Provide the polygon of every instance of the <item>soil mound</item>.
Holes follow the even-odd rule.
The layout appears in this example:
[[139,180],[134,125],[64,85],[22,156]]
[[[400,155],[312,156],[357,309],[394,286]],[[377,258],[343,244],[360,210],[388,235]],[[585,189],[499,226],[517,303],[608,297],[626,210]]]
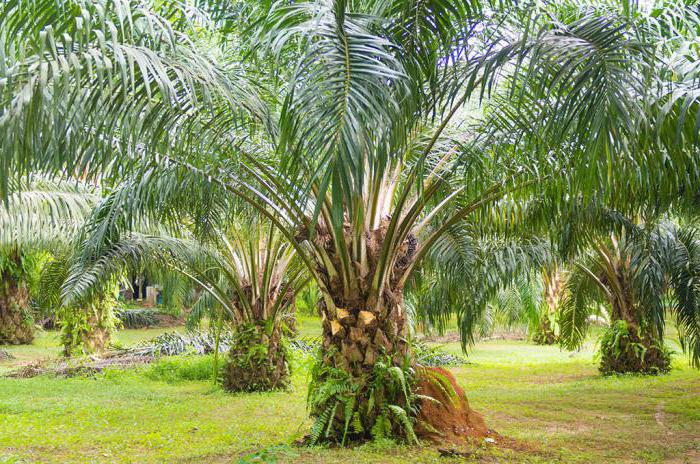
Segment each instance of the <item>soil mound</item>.
[[433,399],[423,399],[416,427],[416,432],[419,437],[433,441],[460,444],[476,441],[482,441],[487,438],[500,439],[499,435],[487,427],[481,415],[470,408],[465,393],[448,370],[438,367],[420,367],[418,373],[418,384],[417,393]]

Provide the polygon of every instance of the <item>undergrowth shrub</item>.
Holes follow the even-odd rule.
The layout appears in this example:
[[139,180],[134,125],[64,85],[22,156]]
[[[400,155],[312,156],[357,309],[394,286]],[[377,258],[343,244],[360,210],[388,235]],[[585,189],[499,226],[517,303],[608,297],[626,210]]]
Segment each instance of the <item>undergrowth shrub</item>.
[[[407,364],[401,367],[392,365],[391,358],[383,358],[376,362],[370,375],[353,379],[346,371],[323,364],[322,356],[318,356],[312,371],[307,397],[307,406],[314,421],[308,441],[311,445],[323,442],[336,442],[344,446],[346,441],[383,440],[392,440],[414,444],[418,442],[414,429],[414,424],[419,408],[419,395],[415,394],[415,371]],[[343,424],[343,430],[336,429],[337,424]]]
[[468,362],[464,357],[451,354],[445,351],[443,347],[439,346],[431,346],[426,343],[421,341],[413,340],[411,343],[412,356],[417,364],[425,366],[439,367],[460,366],[468,364]]

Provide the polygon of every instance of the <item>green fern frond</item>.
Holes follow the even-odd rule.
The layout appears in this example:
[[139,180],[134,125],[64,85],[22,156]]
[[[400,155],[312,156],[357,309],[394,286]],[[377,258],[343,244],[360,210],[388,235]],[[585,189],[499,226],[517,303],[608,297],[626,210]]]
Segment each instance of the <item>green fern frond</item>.
[[399,421],[402,425],[408,442],[411,444],[418,444],[418,439],[416,435],[414,430],[413,425],[407,413],[404,409],[399,406],[395,405],[388,405],[388,408]]

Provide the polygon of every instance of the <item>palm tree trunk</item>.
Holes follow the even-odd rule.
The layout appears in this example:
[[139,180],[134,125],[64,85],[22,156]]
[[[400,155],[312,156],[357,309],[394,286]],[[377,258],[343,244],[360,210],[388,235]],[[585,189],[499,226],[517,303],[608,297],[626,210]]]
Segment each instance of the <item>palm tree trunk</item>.
[[109,322],[105,319],[110,316],[106,312],[102,307],[100,311],[90,311],[88,318],[88,326],[90,330],[86,331],[83,336],[83,345],[85,353],[102,353],[111,341],[111,335],[112,331]]
[[631,373],[652,374],[667,373],[670,369],[670,357],[664,346],[663,339],[655,335],[649,326],[645,327],[641,322],[642,320],[639,307],[633,303],[632,297],[627,293],[621,297],[625,304],[613,304],[611,325],[603,336],[600,349],[600,371],[605,375],[619,373]]
[[552,327],[552,323],[556,316],[555,315],[561,299],[562,287],[561,271],[556,267],[550,270],[543,272],[545,312],[541,317],[536,332],[531,339],[537,344],[544,345],[554,345],[557,341],[557,336]]
[[552,329],[552,323],[550,318],[548,314],[542,316],[537,327],[535,332],[532,337],[532,341],[536,344],[541,345],[554,345],[557,341],[557,337],[555,333]]
[[[33,341],[34,335],[33,319],[31,314],[28,290],[25,283],[9,269],[4,269],[0,275],[2,279],[0,286],[0,345],[7,344],[28,344]],[[14,253],[10,258],[16,268],[21,267],[21,261],[18,253]]]
[[380,357],[388,358],[396,365],[401,365],[409,355],[409,348],[406,338],[406,323],[405,316],[397,301],[386,301],[377,309],[360,306],[334,309],[322,308],[324,363],[333,367],[343,369],[356,375],[365,375]]
[[[490,433],[480,416],[471,409],[465,395],[449,371],[442,369],[438,370],[417,366],[412,357],[407,337],[407,321],[401,306],[401,292],[385,290],[380,305],[349,304],[331,309],[319,303],[323,318],[323,339],[321,363],[315,370],[310,387],[309,398],[312,416],[318,421],[331,411],[332,415],[324,425],[327,440],[343,444],[349,441],[361,441],[378,437],[403,438],[410,442],[418,436],[430,440],[447,437],[452,440],[466,440],[470,437],[483,438]],[[416,394],[433,396],[436,402],[422,402]],[[401,408],[406,414],[405,421],[394,412]],[[338,388],[339,394],[325,398],[326,393]],[[319,441],[312,428],[312,441]],[[410,430],[406,425],[406,421],[412,424]],[[434,396],[438,390],[443,396]]]
[[111,336],[115,329],[113,309],[114,303],[110,297],[99,297],[92,303],[80,308],[65,308],[61,318],[62,340],[64,348],[64,355],[69,357],[76,354],[84,354],[101,353],[106,349],[111,340]]
[[269,391],[284,388],[288,385],[290,371],[287,362],[287,353],[282,338],[282,331],[279,321],[257,321],[253,323],[242,323],[236,327],[228,361],[224,369],[224,388],[229,391],[236,392]]
[[604,375],[629,373],[650,374],[659,374],[668,372],[670,368],[670,357],[663,344],[663,340],[657,340],[648,333],[644,333],[638,327],[627,324],[625,321],[619,320],[614,322],[604,335],[601,342],[600,355],[600,370]]
[[[393,395],[384,389],[379,399],[370,390],[375,368],[378,362],[391,366],[405,367],[412,365],[410,348],[406,338],[407,332],[406,319],[401,307],[401,293],[397,295],[387,291],[379,305],[373,305],[358,303],[343,304],[342,299],[335,298],[336,308],[327,308],[324,303],[319,304],[323,324],[322,365],[326,372],[345,372],[351,384],[356,385],[358,389],[355,395],[353,411],[347,411],[342,407],[338,407],[330,427],[331,432],[328,438],[332,441],[342,442],[344,437],[355,441],[370,438],[378,418],[384,414],[388,404],[406,407],[406,399],[400,388]],[[317,417],[323,414],[329,404],[321,404],[317,410],[312,409],[311,414]],[[346,425],[350,419],[346,414],[352,414],[353,428],[350,433],[346,433]],[[393,431],[394,436],[404,435],[404,431],[399,429]],[[314,380],[322,383],[328,379],[323,377]]]
[[[393,257],[385,257],[393,266],[380,292],[373,291],[373,283],[387,229],[382,228],[365,235],[367,253],[364,259],[351,263],[351,268],[359,270],[350,290],[336,273],[325,272],[326,263],[319,259],[318,265],[322,298],[318,305],[322,318],[322,347],[319,360],[313,370],[307,398],[311,416],[316,419],[308,440],[313,443],[327,441],[343,444],[350,441],[355,442],[384,437],[416,443],[416,430],[429,430],[444,436],[454,433],[454,424],[460,424],[459,430],[470,430],[470,424],[465,422],[470,410],[464,394],[455,391],[456,380],[446,371],[438,376],[420,374],[411,354],[406,316],[402,309],[403,297],[403,278],[415,256],[418,240],[410,234]],[[422,401],[417,394],[425,390],[427,383],[441,382],[440,390],[452,391],[449,398],[458,398],[459,407],[447,410],[448,421],[434,414],[419,416]],[[341,260],[333,242],[322,237],[316,240],[322,244],[331,261],[338,266]],[[420,419],[422,429],[415,427]]]

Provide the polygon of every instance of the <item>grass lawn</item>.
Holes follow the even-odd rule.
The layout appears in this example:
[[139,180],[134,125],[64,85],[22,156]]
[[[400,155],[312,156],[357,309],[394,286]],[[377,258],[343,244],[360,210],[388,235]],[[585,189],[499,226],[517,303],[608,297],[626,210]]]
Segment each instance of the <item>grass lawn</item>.
[[[700,373],[688,368],[684,357],[677,357],[672,374],[659,377],[600,377],[592,360],[592,343],[579,353],[570,354],[553,347],[536,347],[525,342],[491,341],[479,343],[469,356],[471,364],[453,370],[475,409],[483,413],[488,424],[500,433],[526,443],[529,451],[513,451],[496,448],[474,448],[470,458],[442,458],[435,447],[404,447],[386,443],[367,445],[352,449],[297,448],[290,444],[309,429],[305,408],[306,368],[298,364],[290,391],[267,394],[226,394],[206,380],[186,381],[154,373],[153,367],[127,371],[111,371],[96,377],[63,379],[44,377],[29,379],[0,379],[0,462],[107,462],[256,463],[275,462],[328,463],[454,462],[573,463],[700,463]],[[31,347],[10,348],[19,361],[57,355],[56,337],[44,333]],[[125,345],[157,334],[162,330],[123,331],[117,338]],[[312,335],[317,328],[313,320],[301,320],[302,334]],[[458,343],[445,345],[449,351],[459,352]]]

